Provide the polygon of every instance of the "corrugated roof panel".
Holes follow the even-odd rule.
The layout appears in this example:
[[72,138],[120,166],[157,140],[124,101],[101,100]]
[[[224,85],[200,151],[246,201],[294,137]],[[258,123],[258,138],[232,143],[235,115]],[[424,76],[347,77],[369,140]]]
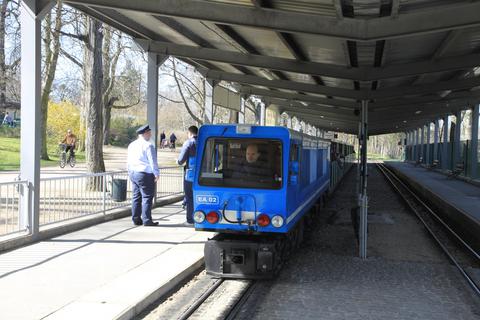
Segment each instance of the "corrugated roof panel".
[[430,9],[439,6],[452,5],[473,2],[470,0],[433,0],[400,0],[400,5],[399,9],[400,13],[411,13],[409,12],[425,9]]
[[217,2],[229,4],[243,5],[250,6],[254,6],[254,5],[251,0],[207,0],[205,1],[212,2]]
[[327,77],[322,77],[322,79],[325,85],[331,87],[343,88],[348,89],[353,89],[354,87],[353,81],[349,80],[340,79]]
[[306,13],[322,15],[335,16],[336,14],[335,8],[331,0],[301,1],[279,0],[272,0],[272,4],[275,9],[290,11],[302,12]]
[[[300,1],[284,0],[272,0],[271,3],[273,8],[279,10],[292,11],[317,14],[324,15],[335,16],[335,8],[333,4],[332,0],[315,0],[311,1],[305,0]],[[251,0],[206,0],[212,2],[218,2],[228,4],[242,5],[249,6],[254,6],[253,1]]]
[[288,72],[283,72],[291,81],[305,83],[314,84],[316,83],[312,78],[310,75],[296,73]]
[[375,56],[376,46],[376,42],[367,42],[363,43],[361,42],[357,42],[356,44],[357,50],[356,55],[357,53],[358,65],[361,66],[365,66],[369,67],[374,66]]
[[355,17],[360,17],[371,16],[378,17],[380,13],[380,0],[353,0],[354,14]]
[[405,38],[393,39],[388,41],[387,51],[384,56],[384,65],[400,63],[422,60],[428,60],[432,58],[435,52],[447,35],[446,31],[445,32],[435,33],[412,37]]
[[340,65],[347,66],[347,56],[345,52],[345,42],[337,39],[326,37],[307,35],[295,35],[296,40],[311,61],[322,63],[328,63]]
[[445,53],[444,57],[453,56],[458,56],[470,54],[474,52],[478,52],[480,49],[480,27],[475,27],[477,28],[472,28],[466,29],[459,31],[453,31],[459,33],[454,42]]
[[382,80],[378,82],[378,88],[388,88],[399,87],[408,86],[412,84],[414,80],[418,77],[413,76],[411,77],[407,77],[388,79]]
[[232,29],[237,33],[262,54],[271,56],[284,58],[293,59],[294,57],[289,50],[280,39],[276,32],[273,31],[263,30],[247,27],[242,27],[236,26]]

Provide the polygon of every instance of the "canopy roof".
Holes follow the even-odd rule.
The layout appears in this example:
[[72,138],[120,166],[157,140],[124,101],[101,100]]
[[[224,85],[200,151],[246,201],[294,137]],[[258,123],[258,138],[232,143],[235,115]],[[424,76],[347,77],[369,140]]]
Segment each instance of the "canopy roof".
[[369,100],[369,130],[372,135],[413,129],[437,117],[456,112],[480,101],[480,80],[478,68],[480,64],[480,1],[412,0],[136,0],[64,0],[70,5],[133,36],[148,51],[179,57],[199,68],[208,78],[239,83],[242,93],[262,96],[281,110],[318,127],[353,133],[357,132],[359,119],[358,112],[361,100]]

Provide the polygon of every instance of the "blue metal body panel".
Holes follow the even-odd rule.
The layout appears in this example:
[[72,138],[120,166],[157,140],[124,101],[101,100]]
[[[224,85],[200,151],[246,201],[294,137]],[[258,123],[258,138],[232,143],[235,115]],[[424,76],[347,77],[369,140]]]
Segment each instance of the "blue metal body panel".
[[[285,233],[290,230],[328,188],[330,175],[329,154],[330,141],[306,135],[281,127],[251,126],[251,132],[246,134],[237,133],[237,125],[205,125],[200,128],[197,141],[197,154],[195,164],[193,188],[194,200],[194,211],[200,210],[206,213],[215,211],[221,214],[222,210],[233,212],[239,217],[247,213],[255,217],[260,214],[266,214],[271,218],[275,215],[283,216],[284,222],[282,227],[277,228],[271,225],[264,227],[237,223],[233,224],[229,223],[223,219],[217,223],[211,224],[206,221],[194,224],[197,229],[206,230],[242,232],[248,231],[272,233]],[[204,186],[199,184],[199,178],[202,159],[205,151],[206,140],[211,138],[262,139],[278,140],[282,145],[282,185],[280,189],[269,189],[235,188]],[[296,185],[289,182],[291,148],[298,152],[299,168]]]

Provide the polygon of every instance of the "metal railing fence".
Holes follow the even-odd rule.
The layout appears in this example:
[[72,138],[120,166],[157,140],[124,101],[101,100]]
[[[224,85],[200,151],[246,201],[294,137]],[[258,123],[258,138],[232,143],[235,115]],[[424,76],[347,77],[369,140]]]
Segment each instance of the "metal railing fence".
[[[132,186],[127,170],[94,174],[90,174],[62,177],[41,178],[40,183],[40,198],[39,225],[43,226],[95,214],[108,214],[116,209],[131,206]],[[25,223],[21,223],[20,192],[21,188],[27,189],[28,184],[24,181],[14,181],[16,182],[0,183],[0,236],[26,230]],[[183,167],[162,167],[160,171],[160,176],[156,186],[157,200],[167,196],[183,194]],[[126,191],[115,189],[114,182],[121,182],[121,185],[126,185]]]
[[23,190],[27,190],[28,185],[26,181],[13,181],[15,182],[0,183],[0,235],[7,235],[24,231],[26,230],[25,223],[21,223],[20,219],[21,217],[20,213],[21,207],[20,203],[21,199],[21,193]]

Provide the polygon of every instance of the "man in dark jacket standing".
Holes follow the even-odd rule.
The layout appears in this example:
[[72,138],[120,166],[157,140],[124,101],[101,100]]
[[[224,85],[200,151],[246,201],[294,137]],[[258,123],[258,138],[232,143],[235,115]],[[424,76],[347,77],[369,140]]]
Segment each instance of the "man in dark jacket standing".
[[[190,157],[195,157],[196,153],[196,148],[198,129],[196,126],[190,126],[188,129],[188,140],[183,144],[177,163],[180,165],[186,164],[186,169],[188,169]],[[184,175],[184,190],[186,206],[186,225],[190,226],[194,223],[193,216],[193,192],[192,187],[193,183],[186,180]]]

